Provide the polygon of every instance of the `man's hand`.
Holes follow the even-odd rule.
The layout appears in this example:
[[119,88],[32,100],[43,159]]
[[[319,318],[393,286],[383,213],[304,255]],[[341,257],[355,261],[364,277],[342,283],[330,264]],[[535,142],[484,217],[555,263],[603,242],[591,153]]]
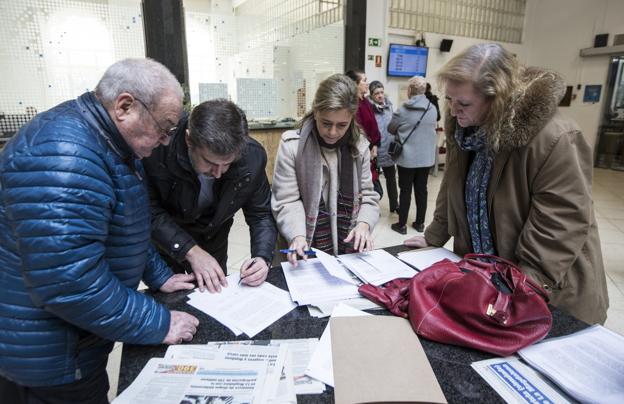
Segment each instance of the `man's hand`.
[[241,283],[251,286],[257,286],[261,284],[266,278],[268,274],[269,267],[266,262],[262,257],[256,257],[252,259],[247,259],[242,265],[240,271]]
[[195,286],[193,282],[195,279],[195,274],[174,274],[161,286],[160,291],[166,293],[170,293],[181,290],[189,290],[194,288]]
[[405,240],[404,240],[403,244],[406,246],[414,248],[423,248],[429,246],[427,242],[424,237],[425,236],[418,235]]
[[308,244],[304,236],[297,236],[293,238],[289,247],[290,250],[294,250],[297,252],[289,253],[287,254],[287,258],[290,263],[293,267],[297,267],[297,257],[300,256],[307,262],[307,255],[303,252],[309,250]]
[[372,237],[370,233],[370,227],[367,223],[363,222],[359,222],[351,231],[348,236],[344,240],[347,244],[353,240],[353,249],[359,252],[367,251],[371,251],[373,247]]
[[204,292],[204,285],[211,293],[220,292],[221,290],[221,286],[226,287],[227,283],[224,273],[218,262],[212,256],[197,245],[196,245],[187,252],[186,257],[187,260],[190,264],[195,276],[200,291]]
[[197,330],[200,321],[194,316],[184,312],[176,311],[170,311],[171,316],[169,332],[162,343],[170,345],[182,343],[184,341],[191,341]]

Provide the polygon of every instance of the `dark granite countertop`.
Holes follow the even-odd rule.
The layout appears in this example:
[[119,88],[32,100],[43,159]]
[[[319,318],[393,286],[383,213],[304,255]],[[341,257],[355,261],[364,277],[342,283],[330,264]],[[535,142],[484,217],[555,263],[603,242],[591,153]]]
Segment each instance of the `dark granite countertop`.
[[283,121],[271,122],[252,122],[254,121],[248,123],[249,130],[257,130],[280,129],[292,129],[295,125],[296,121],[287,121],[281,122]]
[[[470,367],[471,362],[493,358],[493,355],[471,349],[438,343],[421,338],[421,342],[446,398],[449,403],[477,402],[482,403],[503,402],[499,395]],[[328,322],[328,318],[321,319],[310,317],[305,307],[298,307],[253,338],[258,340],[320,337]],[[153,294],[154,298],[171,309],[189,312],[200,320],[200,326],[191,344],[204,343],[209,341],[244,340],[249,339],[243,335],[237,337],[220,323],[186,303],[188,291],[169,294],[159,293]],[[167,346],[144,346],[124,344],[118,385],[120,394],[135,379],[150,358],[164,356]],[[557,337],[575,332],[587,327],[588,325],[552,307],[553,325],[548,337]],[[328,386],[323,395],[297,395],[298,403],[333,403],[333,388]],[[281,268],[272,268],[266,280],[287,291],[286,282]],[[405,249],[402,245],[385,249],[394,254]],[[390,314],[386,311],[375,311],[374,314]]]

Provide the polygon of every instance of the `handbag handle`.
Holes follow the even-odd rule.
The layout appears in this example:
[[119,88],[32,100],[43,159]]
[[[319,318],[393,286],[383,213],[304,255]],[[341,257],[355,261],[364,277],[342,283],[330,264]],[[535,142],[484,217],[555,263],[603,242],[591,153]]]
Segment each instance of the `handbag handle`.
[[[490,254],[471,253],[465,255],[464,259],[472,260],[476,260],[482,258],[506,264],[517,269],[522,273],[518,266],[510,261],[501,257]],[[523,273],[526,283],[537,293],[548,302],[549,298],[548,293],[544,289],[544,288],[531,278],[527,276]],[[479,263],[479,261],[476,262]]]
[[402,143],[399,136],[398,138],[398,134],[397,133],[398,141],[401,145],[402,146],[406,143],[411,136],[412,134],[419,125],[424,117],[424,116],[429,109],[431,103],[430,100],[427,106],[427,107],[419,119],[406,138]]

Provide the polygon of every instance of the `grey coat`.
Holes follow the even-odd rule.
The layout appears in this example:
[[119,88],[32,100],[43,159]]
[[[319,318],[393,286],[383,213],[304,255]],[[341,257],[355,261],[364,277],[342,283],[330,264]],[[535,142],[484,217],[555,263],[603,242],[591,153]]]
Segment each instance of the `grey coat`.
[[[407,101],[395,112],[388,126],[388,132],[394,134],[398,134],[402,142],[404,142],[402,155],[395,161],[397,165],[402,167],[409,168],[430,167],[434,165],[436,145],[436,131],[435,133],[437,113],[433,104],[431,104],[424,94],[414,96]],[[405,140],[422,116],[422,122],[405,143]]]
[[377,154],[377,163],[379,167],[386,167],[393,166],[395,163],[388,154],[388,148],[390,143],[394,138],[394,136],[388,132],[387,128],[392,118],[393,112],[393,105],[389,99],[385,97],[384,105],[380,105],[370,99],[368,100],[371,102],[379,130],[381,135],[381,139]]

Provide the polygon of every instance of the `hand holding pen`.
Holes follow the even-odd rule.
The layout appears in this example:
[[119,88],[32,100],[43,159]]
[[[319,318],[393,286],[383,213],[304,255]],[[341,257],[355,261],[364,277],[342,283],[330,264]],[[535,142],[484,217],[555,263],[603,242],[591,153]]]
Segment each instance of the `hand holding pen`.
[[313,255],[314,253],[310,248],[304,236],[296,236],[292,240],[288,250],[283,250],[283,252],[287,253],[287,258],[293,267],[297,267],[297,261],[298,257],[302,257],[306,262],[309,255]]
[[241,267],[240,271],[240,275],[239,284],[243,283],[250,286],[257,286],[261,284],[266,278],[268,274],[269,267],[267,263],[263,258],[259,257],[255,257],[252,259],[248,259],[244,261]]

